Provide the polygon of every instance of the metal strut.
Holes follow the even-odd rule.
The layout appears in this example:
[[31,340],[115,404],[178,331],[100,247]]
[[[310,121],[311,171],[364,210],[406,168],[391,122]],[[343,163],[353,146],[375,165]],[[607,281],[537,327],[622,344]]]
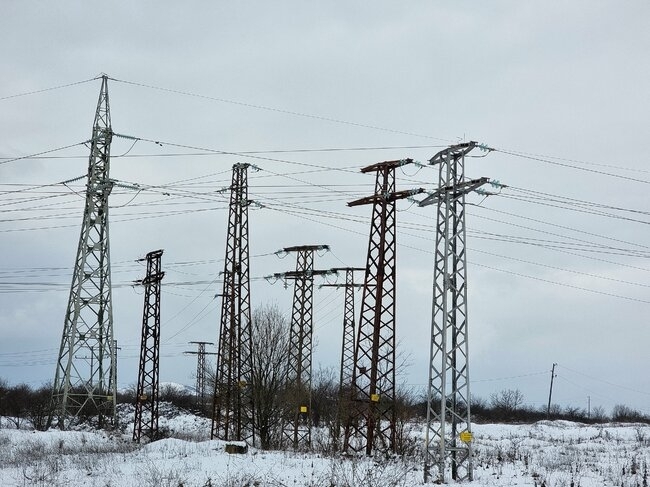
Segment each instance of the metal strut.
[[373,448],[385,452],[396,452],[395,369],[395,297],[396,275],[395,261],[396,249],[396,218],[395,201],[421,192],[425,190],[395,191],[395,168],[414,162],[406,159],[378,163],[362,169],[363,173],[376,172],[375,194],[349,203],[348,207],[372,203],[373,208],[358,334],[355,349],[349,412],[345,428],[343,449],[372,455]]
[[163,250],[151,251],[146,255],[147,269],[146,277],[138,283],[145,286],[142,329],[141,348],[135,406],[135,416],[133,436],[133,440],[139,443],[143,436],[150,441],[158,440],[158,429],[159,365],[161,281],[165,274],[161,270],[161,258]]
[[112,185],[109,174],[110,148],[112,137],[108,92],[108,77],[104,74],[96,110],[91,141],[84,215],[78,246],[53,387],[53,404],[59,427],[63,429],[71,423],[77,422],[81,416],[87,417],[98,416],[99,427],[114,424],[116,399],[116,367],[113,330],[108,216],[108,200]]
[[489,179],[464,180],[464,156],[478,145],[474,141],[452,146],[436,154],[429,162],[439,166],[438,190],[421,202],[420,207],[436,203],[437,210],[430,359],[427,405],[427,426],[425,436],[425,452],[424,479],[429,482],[432,466],[437,467],[437,481],[445,483],[445,463],[449,460],[451,464],[451,478],[455,481],[471,481],[473,476],[472,445],[470,414],[470,394],[467,319],[467,275],[465,209],[465,195],[486,183]]
[[251,202],[248,198],[247,171],[249,164],[234,164],[230,192],[228,231],[224,264],[221,318],[213,399],[211,437],[226,440],[249,441],[252,445],[255,441],[252,378],[252,334],[250,301],[248,208]]

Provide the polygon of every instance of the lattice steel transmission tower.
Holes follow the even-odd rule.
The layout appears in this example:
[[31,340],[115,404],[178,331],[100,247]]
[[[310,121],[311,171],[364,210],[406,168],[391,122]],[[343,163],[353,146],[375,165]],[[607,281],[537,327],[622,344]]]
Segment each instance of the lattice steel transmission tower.
[[250,164],[234,164],[230,192],[229,216],[223,279],[221,318],[213,399],[213,407],[211,437],[226,440],[239,440],[255,442],[252,377],[252,334],[250,300],[249,267],[249,245],[248,208],[252,201],[248,199],[247,170]]
[[283,426],[282,441],[290,443],[294,449],[307,448],[311,445],[311,424],[312,339],[313,335],[313,276],[331,274],[330,270],[314,270],[314,253],[320,251],[329,251],[329,245],[305,245],[283,248],[284,253],[297,252],[296,271],[274,274],[273,278],[287,280],[294,280],[294,288],[291,324],[289,340],[289,356],[286,388],[288,408]]
[[352,383],[354,364],[355,336],[355,320],[354,291],[363,285],[354,283],[354,271],[365,271],[365,268],[342,267],[330,269],[334,273],[345,272],[345,284],[323,284],[318,287],[345,288],[344,312],[343,318],[339,389],[335,433],[334,445],[338,450],[339,444],[341,424],[347,416],[349,408],[349,400]]
[[110,146],[113,134],[111,126],[108,91],[108,77],[104,74],[96,110],[91,141],[83,222],[76,257],[72,282],[65,318],[53,389],[53,403],[59,427],[63,429],[80,416],[97,416],[100,428],[115,421],[116,384],[111,285],[108,214],[108,200],[113,184],[109,177]]
[[345,429],[343,448],[372,455],[373,448],[379,448],[384,452],[396,450],[395,376],[395,297],[396,275],[395,261],[396,249],[396,201],[424,191],[421,189],[396,192],[394,170],[399,167],[414,162],[410,159],[381,162],[361,169],[363,173],[376,172],[375,194],[350,202],[348,206],[372,204],[373,208],[359,326],[355,349],[350,408]]
[[161,281],[165,274],[161,269],[161,258],[163,250],[151,251],[146,255],[147,269],[146,277],[139,283],[145,286],[142,329],[141,348],[136,396],[133,440],[139,443],[144,435],[149,441],[157,440],[158,428],[159,364]]
[[211,342],[201,341],[191,341],[190,344],[197,344],[197,351],[186,351],[183,353],[190,355],[197,355],[196,383],[195,387],[196,405],[202,410],[204,410],[206,403],[206,355],[218,355],[214,352],[206,352],[206,345],[215,345]]
[[465,210],[465,195],[488,182],[487,178],[464,180],[465,155],[477,146],[475,141],[452,146],[440,152],[428,162],[439,167],[438,189],[418,204],[424,206],[436,203],[437,210],[430,365],[427,401],[427,426],[425,438],[425,481],[429,480],[432,466],[437,466],[437,481],[445,482],[445,465],[448,460],[451,464],[451,479],[456,480],[472,480],[473,472],[470,412],[470,394],[467,322],[467,274]]

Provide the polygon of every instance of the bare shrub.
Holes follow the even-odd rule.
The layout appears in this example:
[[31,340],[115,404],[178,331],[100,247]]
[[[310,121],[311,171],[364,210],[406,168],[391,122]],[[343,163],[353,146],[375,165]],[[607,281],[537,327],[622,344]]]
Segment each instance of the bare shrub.
[[330,471],[325,474],[316,485],[326,485],[340,487],[407,487],[412,485],[412,481],[409,477],[409,473],[413,468],[409,463],[397,459],[374,462],[367,459],[357,458],[342,459],[330,462]]

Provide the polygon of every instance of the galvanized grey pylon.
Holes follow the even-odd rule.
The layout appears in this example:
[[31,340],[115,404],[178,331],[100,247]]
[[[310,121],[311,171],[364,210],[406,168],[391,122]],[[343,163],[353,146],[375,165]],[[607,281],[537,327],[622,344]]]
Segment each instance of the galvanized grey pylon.
[[65,318],[53,389],[53,401],[59,428],[66,428],[70,422],[76,422],[80,416],[97,417],[99,427],[114,424],[116,399],[115,352],[114,348],[108,220],[108,199],[113,185],[109,177],[110,147],[113,133],[111,127],[108,92],[108,77],[104,74],[94,121],[88,170],[85,207],[70,293]]
[[437,204],[437,211],[430,363],[427,400],[427,426],[425,436],[425,481],[430,480],[432,467],[437,467],[437,481],[444,483],[446,462],[451,462],[451,478],[455,481],[471,481],[473,476],[470,410],[470,394],[467,322],[467,275],[465,209],[465,194],[488,182],[487,178],[465,181],[464,172],[465,155],[477,146],[474,141],[450,147],[436,154],[428,163],[439,166],[438,190],[421,202],[420,206]]

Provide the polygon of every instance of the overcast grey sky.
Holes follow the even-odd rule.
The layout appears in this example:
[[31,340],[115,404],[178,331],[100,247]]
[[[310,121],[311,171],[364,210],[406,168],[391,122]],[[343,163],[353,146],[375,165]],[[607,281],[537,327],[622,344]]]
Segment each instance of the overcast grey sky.
[[[5,2],[0,20],[3,74],[0,86],[0,157],[11,159],[88,140],[100,84],[99,80],[17,98],[13,95],[86,80],[105,72],[114,79],[199,95],[192,96],[115,81],[108,82],[114,132],[161,141],[161,145],[115,139],[111,167],[113,179],[165,188],[137,193],[122,189],[111,196],[111,248],[113,265],[115,333],[120,345],[119,386],[136,382],[143,292],[128,285],[145,274],[135,261],[151,250],[165,248],[161,380],[193,384],[195,358],[181,355],[190,340],[216,341],[219,313],[217,277],[225,249],[226,198],[215,192],[229,184],[231,164],[250,161],[262,169],[250,175],[250,196],[267,207],[250,211],[251,255],[268,254],[289,245],[330,244],[332,253],[317,257],[318,268],[365,265],[370,207],[346,208],[346,202],[372,192],[373,176],[358,174],[358,168],[383,160],[408,157],[424,162],[447,144],[473,139],[500,150],[480,159],[467,159],[468,177],[487,176],[509,186],[500,196],[468,198],[469,313],[471,370],[474,395],[485,397],[504,388],[521,388],[529,405],[546,404],[552,362],[558,363],[554,402],[584,407],[625,403],[650,413],[649,330],[650,291],[649,168],[643,144],[650,136],[649,2],[582,1],[564,2],[199,2]],[[86,174],[88,150],[78,146],[49,154],[58,158],[28,159],[0,164],[0,331],[0,377],[36,385],[53,379],[83,208],[83,182],[12,193],[36,185],[59,182]],[[403,382],[424,388],[428,371],[434,209],[414,207],[405,201],[399,204],[397,329],[400,348],[411,360]],[[315,366],[337,366],[344,293],[325,289],[315,293]],[[252,303],[274,302],[289,314],[292,290],[253,279]],[[434,170],[409,167],[398,173],[399,188],[436,187]],[[253,278],[294,268],[295,260],[266,255],[251,259]],[[364,147],[368,150],[260,153],[258,159],[180,148],[169,144],[235,152]],[[533,154],[537,160],[507,153]],[[604,208],[566,198],[619,208]]]

